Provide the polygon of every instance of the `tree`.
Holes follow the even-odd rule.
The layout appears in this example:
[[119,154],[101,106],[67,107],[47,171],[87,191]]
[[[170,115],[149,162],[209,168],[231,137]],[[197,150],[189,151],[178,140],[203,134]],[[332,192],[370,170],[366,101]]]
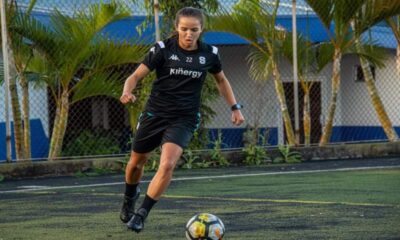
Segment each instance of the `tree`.
[[[317,74],[321,72],[332,59],[333,51],[333,46],[329,43],[314,44],[300,35],[297,35],[297,41],[298,51],[297,55],[298,61],[298,78],[302,89],[304,93],[303,102],[303,118],[304,140],[304,144],[308,147],[311,143],[311,101],[310,94],[316,80],[309,77],[310,74]],[[287,38],[283,41],[282,48],[282,52],[288,62],[289,61],[293,66],[293,47],[292,34],[288,33]]]
[[90,96],[105,95],[118,98],[123,84],[121,80],[123,73],[112,70],[117,66],[136,63],[142,58],[147,51],[147,46],[139,45],[133,38],[131,43],[112,43],[101,33],[106,25],[128,17],[129,13],[122,9],[114,1],[109,4],[92,5],[85,11],[78,12],[73,16],[67,16],[56,10],[51,17],[51,28],[47,27],[32,17],[21,15],[12,27],[19,34],[29,41],[36,55],[42,61],[38,61],[41,77],[46,83],[56,104],[56,113],[50,143],[49,160],[53,160],[60,155],[68,120],[68,115],[71,105]]
[[[16,160],[31,159],[30,127],[29,106],[29,85],[24,73],[24,71],[28,66],[32,56],[31,51],[23,42],[22,37],[15,34],[10,27],[17,16],[18,16],[19,12],[16,1],[12,0],[13,1],[6,1],[5,8],[7,9],[8,43],[9,64],[13,72],[10,81],[9,90],[11,98],[11,108],[13,115],[14,135],[16,154]],[[29,16],[36,2],[37,1],[32,0],[29,4],[27,10],[24,14]],[[21,88],[22,92],[22,100],[21,102],[18,93],[18,84]],[[20,103],[22,102],[22,109]]]
[[332,74],[331,85],[331,97],[329,107],[325,124],[323,129],[323,133],[320,140],[320,146],[326,145],[329,142],[332,132],[333,123],[336,109],[337,99],[340,87],[341,77],[340,78],[341,66],[341,61],[343,54],[353,46],[354,41],[351,37],[351,30],[350,25],[356,14],[367,0],[356,0],[352,1],[344,0],[329,0],[325,1],[313,0],[305,0],[318,16],[324,26],[325,27],[331,43],[334,47]]
[[210,17],[210,29],[213,31],[219,31],[230,32],[238,35],[244,39],[253,47],[247,58],[250,65],[250,73],[255,80],[266,80],[272,75],[274,80],[275,90],[279,101],[279,105],[281,110],[285,128],[287,140],[290,145],[295,145],[295,137],[288,109],[286,102],[286,98],[280,72],[278,65],[278,61],[282,56],[282,44],[287,36],[287,32],[283,29],[276,27],[276,22],[277,12],[280,1],[276,0],[272,6],[262,4],[257,0],[241,0],[235,6],[232,12],[222,10],[214,17]]
[[374,81],[370,66],[372,61],[374,65],[383,66],[380,60],[384,59],[384,56],[377,55],[377,51],[373,51],[373,47],[364,45],[362,43],[361,35],[374,25],[386,19],[390,19],[394,16],[400,13],[400,2],[394,1],[389,2],[382,0],[368,0],[356,14],[352,27],[354,31],[355,46],[358,53],[364,76],[366,86],[373,106],[386,135],[390,141],[396,141],[398,137],[388,116],[380,97]]
[[362,44],[361,35],[374,25],[381,22],[385,19],[389,19],[394,16],[400,13],[400,2],[389,2],[382,0],[368,0],[365,4],[359,11],[354,19],[352,26],[354,33],[356,50],[359,52],[359,56],[364,76],[366,86],[379,120],[387,136],[390,141],[396,141],[398,137],[388,116],[381,100],[377,89],[374,80],[370,67],[372,61],[376,64],[380,62],[380,60],[384,58],[378,55],[371,59],[372,54],[371,53],[373,49]]

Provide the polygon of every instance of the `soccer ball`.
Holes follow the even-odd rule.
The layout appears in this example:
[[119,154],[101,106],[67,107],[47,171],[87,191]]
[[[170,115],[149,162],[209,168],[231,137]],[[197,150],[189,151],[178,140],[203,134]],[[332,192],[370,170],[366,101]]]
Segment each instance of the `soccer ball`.
[[187,222],[186,229],[186,238],[189,240],[220,240],[224,237],[225,229],[223,222],[216,216],[211,214],[205,213],[201,213],[194,216]]

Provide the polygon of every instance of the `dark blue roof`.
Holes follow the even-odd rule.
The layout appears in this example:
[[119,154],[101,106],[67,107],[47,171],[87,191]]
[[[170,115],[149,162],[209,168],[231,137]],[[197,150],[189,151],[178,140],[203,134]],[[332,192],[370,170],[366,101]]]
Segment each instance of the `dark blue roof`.
[[[103,31],[112,41],[123,42],[132,42],[138,40],[144,44],[150,44],[155,42],[154,32],[154,26],[151,25],[146,28],[141,35],[137,32],[137,27],[140,27],[146,17],[144,16],[136,16],[134,17],[130,17],[108,25]],[[309,39],[313,42],[319,42],[328,41],[329,38],[324,27],[316,15],[297,15],[297,29],[298,33]],[[370,29],[370,33],[364,34],[364,40],[368,40],[368,36],[372,36],[372,41],[386,48],[396,49],[397,43],[391,29],[386,26],[376,26]],[[221,45],[230,45],[247,44],[247,41],[236,35],[230,33],[218,32],[206,32],[204,35],[204,41],[210,44]],[[292,32],[292,19],[290,15],[279,15],[277,19],[277,25],[282,27]],[[38,12],[33,12],[34,17],[36,18],[46,25],[50,26],[50,18],[48,13]]]
[[378,25],[373,27],[368,31],[363,34],[363,40],[368,43],[369,39],[370,39],[373,43],[383,47],[392,49],[396,49],[397,45],[397,42],[393,33],[391,29],[387,26]]

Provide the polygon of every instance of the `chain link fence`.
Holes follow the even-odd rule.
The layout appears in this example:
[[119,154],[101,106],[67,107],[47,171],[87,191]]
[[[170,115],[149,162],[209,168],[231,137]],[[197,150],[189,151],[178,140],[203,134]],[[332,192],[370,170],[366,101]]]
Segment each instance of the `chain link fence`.
[[[237,35],[241,32],[246,33],[245,21],[237,22],[236,34],[230,34],[217,27],[204,34],[204,41],[217,46],[221,57],[224,71],[232,86],[237,100],[244,106],[242,112],[246,120],[245,124],[235,128],[230,121],[230,108],[222,97],[212,98],[210,92],[204,93],[207,105],[214,111],[209,113],[201,127],[205,137],[195,148],[209,148],[221,133],[224,148],[239,148],[250,142],[272,146],[284,144],[308,145],[380,141],[396,141],[400,132],[400,99],[399,38],[399,6],[393,0],[392,12],[378,6],[381,1],[364,1],[363,6],[341,0],[332,5],[332,11],[340,11],[334,17],[321,15],[321,1],[297,1],[296,30],[301,39],[297,39],[298,73],[296,82],[293,77],[292,0],[283,0],[276,6],[276,1],[260,1],[263,7],[257,13],[251,14],[251,5],[245,1],[219,0],[219,9],[226,9],[229,14],[247,13],[255,29],[259,28],[255,42]],[[0,81],[0,161],[6,162],[6,109],[11,113],[12,159],[53,159],[128,154],[136,122],[151,87],[151,78],[143,80],[135,90],[138,100],[134,105],[126,107],[118,102],[124,81],[134,70],[154,41],[154,27],[148,14],[152,12],[142,1],[54,0],[37,0],[32,9],[29,0],[6,1],[10,65],[11,73],[10,88],[6,90],[4,76]],[[270,65],[262,64],[269,74],[254,76],[254,54],[268,48],[270,43],[274,51],[263,51]],[[379,19],[365,13],[366,4],[377,4],[373,9],[382,11],[386,18]],[[366,27],[362,27],[363,22],[348,21],[350,12],[353,19],[372,18]],[[274,21],[270,29],[261,24]],[[10,96],[10,105],[6,105],[6,93]],[[211,89],[213,80],[209,79]],[[344,23],[346,28],[339,29]],[[231,29],[228,24],[226,31]]]

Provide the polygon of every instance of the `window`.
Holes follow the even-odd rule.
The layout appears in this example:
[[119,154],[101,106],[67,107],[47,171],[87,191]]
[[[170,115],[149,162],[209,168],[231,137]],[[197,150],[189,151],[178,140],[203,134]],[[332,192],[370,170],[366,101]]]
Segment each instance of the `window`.
[[[361,65],[355,65],[354,69],[355,73],[354,72],[355,81],[358,82],[363,82],[365,81],[363,72],[362,67]],[[374,80],[376,79],[375,66],[371,65],[370,64],[370,69]]]

